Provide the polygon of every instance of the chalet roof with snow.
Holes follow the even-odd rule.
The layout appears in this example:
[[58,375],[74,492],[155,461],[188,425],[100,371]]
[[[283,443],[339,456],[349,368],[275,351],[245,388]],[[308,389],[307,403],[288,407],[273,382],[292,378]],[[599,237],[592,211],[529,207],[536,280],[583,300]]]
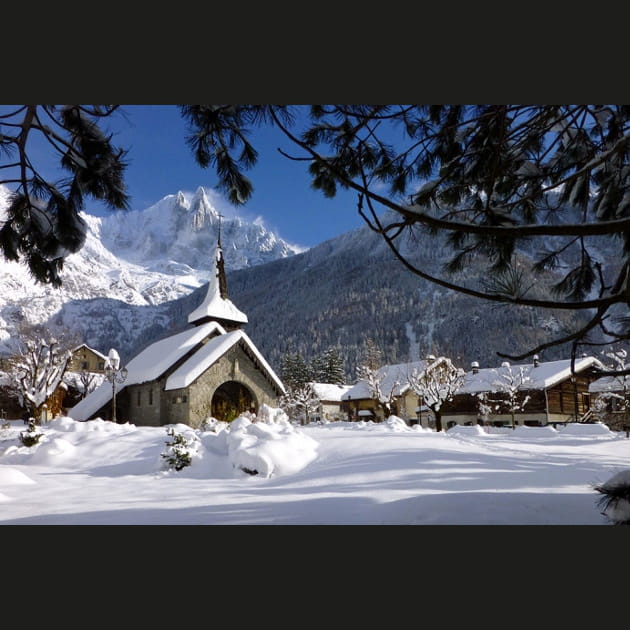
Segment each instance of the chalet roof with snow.
[[[497,368],[483,368],[469,371],[465,374],[463,386],[458,390],[456,394],[488,392],[497,390],[496,382],[504,384],[511,373],[516,383],[521,379],[521,369],[523,381],[518,389],[525,390],[542,390],[547,389],[567,379],[572,375],[570,359],[545,362],[537,362],[529,364],[513,365],[507,363]],[[575,372],[579,373],[591,367],[604,368],[597,358],[590,356],[575,360]]]
[[[393,396],[399,397],[405,394],[410,388],[409,382],[409,376],[415,371],[420,374],[431,363],[425,359],[413,362],[396,364],[383,366],[376,371],[376,378],[379,380],[381,391],[387,395],[391,392]],[[354,385],[342,396],[342,400],[353,400],[370,399],[373,395],[370,390],[368,383],[364,380],[360,380]]]
[[205,298],[199,306],[188,315],[188,322],[195,325],[214,320],[218,321],[225,325],[231,326],[244,324],[248,322],[247,316],[236,307],[227,296],[227,288],[223,263],[223,255],[220,241],[215,250],[214,259],[214,271],[210,278]]
[[614,392],[619,393],[630,388],[630,375],[622,375],[618,376],[610,376],[602,377],[589,384],[589,392],[594,393],[599,393]]
[[348,392],[353,387],[349,385],[344,385],[325,383],[311,382],[310,384],[317,398],[322,401],[333,402],[342,402],[342,396]]
[[104,355],[100,352],[84,343],[82,343],[71,350],[72,354],[76,353],[78,351],[83,348],[93,353],[97,356],[105,360],[107,359],[106,355]]

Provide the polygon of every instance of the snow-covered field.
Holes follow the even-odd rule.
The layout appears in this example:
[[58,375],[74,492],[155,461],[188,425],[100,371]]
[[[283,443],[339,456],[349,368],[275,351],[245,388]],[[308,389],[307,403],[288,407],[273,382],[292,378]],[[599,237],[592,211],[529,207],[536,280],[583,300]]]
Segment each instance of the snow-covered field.
[[343,422],[298,426],[278,417],[267,422],[238,419],[228,428],[218,423],[202,432],[183,425],[172,425],[172,429],[187,440],[191,463],[179,470],[165,468],[169,437],[165,428],[145,427],[94,420],[84,423],[60,417],[37,429],[44,435],[34,447],[23,446],[18,435],[26,429],[21,421],[11,421],[9,428],[0,429],[0,524],[84,524],[297,525],[313,524],[506,525],[608,525],[597,503],[602,496],[593,487],[630,468],[630,440],[622,433],[611,433],[603,424],[571,425],[563,429],[524,427],[486,432],[479,427],[459,427],[440,433],[407,426],[397,417],[380,424]]

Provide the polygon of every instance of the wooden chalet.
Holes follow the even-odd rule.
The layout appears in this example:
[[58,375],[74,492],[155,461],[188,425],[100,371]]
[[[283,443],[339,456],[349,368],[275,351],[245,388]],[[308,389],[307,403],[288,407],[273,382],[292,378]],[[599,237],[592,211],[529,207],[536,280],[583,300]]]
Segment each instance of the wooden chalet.
[[598,371],[604,367],[599,360],[592,356],[575,359],[575,369],[572,373],[570,359],[545,362],[541,362],[535,357],[533,363],[513,366],[506,362],[499,368],[480,368],[473,362],[471,370],[466,373],[464,383],[452,400],[443,404],[441,411],[443,423],[446,428],[459,424],[481,424],[488,423],[498,426],[511,424],[512,414],[501,404],[498,411],[495,407],[485,418],[480,411],[479,395],[485,393],[493,400],[503,400],[507,397],[501,390],[499,383],[506,383],[509,374],[518,386],[517,402],[529,397],[522,410],[514,412],[514,423],[535,426],[553,425],[577,421],[582,422],[589,420],[592,414],[590,385],[597,377]]

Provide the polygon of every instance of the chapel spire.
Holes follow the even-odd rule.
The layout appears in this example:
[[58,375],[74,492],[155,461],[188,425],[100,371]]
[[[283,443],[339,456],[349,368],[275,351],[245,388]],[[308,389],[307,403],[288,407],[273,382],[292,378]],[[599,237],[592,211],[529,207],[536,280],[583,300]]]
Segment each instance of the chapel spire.
[[221,242],[221,220],[224,216],[219,213],[217,255],[216,264],[218,277],[220,297],[225,300],[228,300],[227,283],[224,265],[222,245]]
[[221,224],[219,219],[219,227],[213,262],[213,266],[205,298],[201,304],[188,315],[188,322],[196,326],[215,320],[227,330],[233,330],[248,322],[247,316],[238,309],[228,298],[226,277],[221,240]]

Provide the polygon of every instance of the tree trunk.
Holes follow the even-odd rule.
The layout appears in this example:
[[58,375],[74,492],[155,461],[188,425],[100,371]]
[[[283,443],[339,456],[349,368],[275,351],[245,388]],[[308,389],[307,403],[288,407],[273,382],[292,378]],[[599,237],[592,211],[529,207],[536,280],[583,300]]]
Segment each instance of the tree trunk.
[[442,425],[441,414],[439,411],[433,410],[435,417],[436,431],[440,432],[441,430],[442,432]]

